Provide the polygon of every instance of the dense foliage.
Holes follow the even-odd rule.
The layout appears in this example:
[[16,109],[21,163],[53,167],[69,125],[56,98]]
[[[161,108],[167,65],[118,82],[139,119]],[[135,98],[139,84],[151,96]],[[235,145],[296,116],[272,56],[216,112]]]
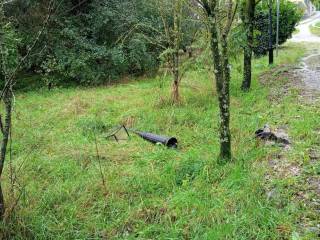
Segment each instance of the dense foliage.
[[[56,81],[55,79],[66,82],[74,82],[78,84],[96,84],[112,81],[125,74],[141,74],[155,69],[159,62],[159,54],[163,51],[161,35],[159,32],[164,32],[163,21],[157,1],[135,0],[126,0],[120,1],[114,0],[66,1],[54,2],[53,13],[46,31],[41,38],[35,51],[26,63],[24,70],[30,74],[41,73],[46,82]],[[44,0],[37,1],[30,0],[28,1],[15,1],[6,5],[6,12],[14,21],[16,30],[23,41],[19,48],[20,55],[24,55],[41,27],[48,12],[48,1]],[[191,41],[190,27],[184,27],[185,34],[182,42],[186,47]],[[163,8],[163,15],[173,17],[167,13],[168,9]]]
[[[304,13],[299,9],[297,5],[291,2],[287,1],[281,1],[280,5],[279,34],[279,44],[283,44],[286,40],[290,38],[295,29],[295,27],[301,18]],[[255,24],[255,38],[254,53],[257,55],[262,55],[266,54],[268,50],[269,38],[268,28],[269,24],[269,9],[267,4],[260,4],[256,7]],[[274,4],[272,12],[273,14],[273,44],[275,47],[276,41],[276,4]]]
[[[23,79],[18,82],[27,82],[25,77],[29,75],[35,78],[35,74],[40,75],[38,85],[68,83],[91,85],[112,82],[124,75],[129,75],[143,74],[157,69],[161,57],[169,46],[166,37],[164,22],[168,24],[173,24],[172,13],[170,9],[170,1],[160,1],[165,4],[161,6],[158,0],[106,0],[70,1],[65,0],[61,1],[53,1],[53,12],[46,30],[41,37],[34,50],[23,67]],[[13,1],[6,5],[6,13],[12,21],[12,30],[19,40],[18,49],[18,55],[24,56],[41,28],[49,10],[47,0],[29,0],[27,1]],[[256,45],[254,50],[257,55],[266,54],[268,39],[268,11],[267,6],[259,4],[257,8],[255,38]],[[295,5],[289,2],[281,2],[281,9],[280,44],[289,38],[295,26],[301,15]],[[195,39],[197,30],[201,29],[194,19],[195,14],[184,8],[183,13],[185,15],[182,27],[181,49],[186,50]],[[241,46],[243,32],[241,28],[236,28],[232,34],[231,53],[238,53]],[[274,10],[274,31],[276,27]]]
[[312,2],[317,9],[318,10],[320,10],[320,0],[313,0]]
[[[140,0],[119,2],[114,0],[108,1],[101,1],[93,0],[79,4],[78,1],[64,1],[58,6],[56,5],[47,31],[39,44],[37,52],[28,62],[26,66],[26,70],[34,72],[41,72],[46,76],[59,75],[62,79],[76,81],[77,83],[92,84],[114,79],[121,74],[130,73],[141,73],[156,66],[157,50],[150,44],[138,33],[131,34],[125,41],[120,41],[123,36],[139,22],[143,21],[145,24],[154,25],[158,23],[157,15],[153,12],[155,9],[150,7],[144,0],[143,8],[141,8]],[[19,1],[12,8],[12,13],[16,14],[18,24],[17,28],[23,39],[27,39],[31,40],[41,24],[47,13],[46,8],[46,1],[41,1],[36,3],[32,1],[23,2]],[[27,46],[25,43],[21,45],[21,54]]]

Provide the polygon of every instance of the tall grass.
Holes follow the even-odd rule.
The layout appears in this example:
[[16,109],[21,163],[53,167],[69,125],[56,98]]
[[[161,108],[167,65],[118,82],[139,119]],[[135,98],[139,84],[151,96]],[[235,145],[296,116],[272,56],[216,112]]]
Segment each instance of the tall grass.
[[[314,120],[320,116],[319,110],[298,106],[295,92],[274,103],[269,98],[271,86],[262,86],[258,80],[261,73],[269,70],[266,57],[254,61],[254,79],[252,89],[248,94],[240,91],[241,73],[236,70],[241,68],[238,62],[233,64],[231,99],[232,114],[231,118],[233,162],[222,166],[217,164],[218,145],[218,109],[212,74],[202,67],[188,72],[182,83],[182,103],[178,106],[172,106],[165,101],[165,96],[169,96],[170,79],[147,79],[134,83],[109,87],[44,90],[17,94],[13,126],[13,159],[18,182],[23,193],[16,208],[1,229],[3,237],[11,239],[289,239],[296,230],[294,225],[300,210],[289,199],[291,195],[286,192],[286,183],[278,183],[279,199],[270,201],[267,196],[268,186],[265,175],[269,171],[268,162],[279,151],[279,147],[265,146],[254,139],[254,131],[266,123],[276,126],[288,123],[290,135],[296,140],[296,147],[291,154],[293,159],[300,159],[302,151],[316,140],[312,132],[305,142],[301,138],[307,129],[316,129]],[[177,136],[179,143],[178,151],[147,143],[134,135],[130,140],[119,143],[104,140],[104,134],[116,124],[131,124],[134,128],[160,134]],[[303,48],[288,44],[281,51],[275,65],[295,63],[304,52]],[[6,197],[9,191],[8,164],[3,178]],[[98,139],[98,150],[105,187],[102,180],[93,133]],[[10,207],[13,199],[7,197],[6,202]],[[276,86],[281,86],[287,79],[281,79]],[[300,115],[299,119],[293,117]]]

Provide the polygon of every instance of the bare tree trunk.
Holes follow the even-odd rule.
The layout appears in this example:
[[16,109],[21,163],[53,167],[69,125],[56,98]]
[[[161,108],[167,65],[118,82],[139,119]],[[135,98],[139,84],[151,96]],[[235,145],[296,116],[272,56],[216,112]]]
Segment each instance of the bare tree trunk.
[[[8,143],[10,134],[11,127],[12,101],[12,95],[11,88],[6,88],[4,96],[3,101],[5,105],[5,119],[4,128],[1,146],[0,155],[0,176],[2,176],[3,169],[6,156],[7,148]],[[1,177],[0,180],[0,220],[3,220],[4,215],[5,211],[4,199],[2,190],[1,185]]]
[[229,110],[230,102],[229,90],[230,74],[229,62],[227,52],[227,44],[226,39],[223,40],[222,51],[220,51],[218,41],[218,33],[216,24],[214,18],[210,21],[211,23],[210,33],[211,35],[211,49],[213,58],[215,79],[216,79],[216,86],[218,95],[220,114],[220,125],[219,129],[220,133],[220,152],[219,159],[223,161],[224,160],[231,160],[231,136],[229,126],[230,118],[230,114]]
[[232,0],[228,1],[227,20],[225,28],[221,30],[217,22],[217,13],[219,10],[217,7],[218,1],[213,1],[209,2],[205,0],[202,1],[202,5],[208,17],[209,25],[209,31],[211,39],[211,49],[213,60],[215,80],[216,80],[216,85],[219,103],[220,117],[220,125],[219,129],[220,135],[220,150],[219,161],[223,162],[231,160],[232,155],[231,152],[231,144],[230,121],[230,97],[229,92],[231,75],[230,74],[230,69],[228,53],[228,35],[234,18],[234,14],[232,14],[233,5],[232,4]]
[[52,13],[54,0],[50,0],[48,7],[48,15],[44,22],[44,23],[27,52],[25,56],[20,59],[16,65],[11,67],[7,66],[9,62],[7,56],[10,51],[6,51],[5,40],[4,42],[5,36],[4,26],[9,22],[9,19],[6,19],[4,12],[4,1],[0,1],[0,44],[1,64],[2,72],[4,76],[4,87],[0,94],[0,101],[3,101],[5,108],[5,114],[4,125],[0,116],[0,130],[2,134],[2,139],[0,148],[0,221],[3,220],[4,215],[5,211],[4,198],[1,185],[3,169],[6,158],[7,148],[10,136],[12,119],[12,106],[13,92],[12,88],[14,84],[14,78],[18,72],[21,68],[23,64],[30,55],[31,52],[36,45],[47,26]]
[[1,179],[0,182],[0,221],[2,221],[5,213],[5,209],[4,200],[2,189],[1,183]]
[[272,34],[273,36],[272,19],[272,0],[269,0],[269,65],[272,65],[274,61],[273,50],[273,39]]
[[179,70],[179,63],[180,65],[179,58],[179,54],[181,35],[181,24],[182,4],[180,0],[175,0],[174,5],[174,21],[173,32],[174,30],[173,37],[173,44],[174,52],[172,58],[172,68],[173,76],[172,95],[172,99],[175,104],[179,102],[179,85],[180,81]]
[[244,66],[243,75],[242,90],[247,91],[249,90],[251,86],[252,72],[252,54],[253,50],[254,32],[254,27],[255,5],[255,0],[247,0],[244,15],[244,22],[246,30],[246,36],[247,44],[244,49]]
[[251,86],[252,70],[252,52],[249,48],[249,46],[246,46],[244,50],[244,63],[243,76],[243,80],[241,88],[243,91],[247,91],[249,90]]
[[221,91],[219,95],[219,104],[221,121],[220,132],[220,160],[231,160],[231,144],[230,121],[230,94],[229,96],[230,88],[230,68],[228,54],[228,46],[226,36],[223,36],[222,45],[222,52],[223,66],[224,78],[222,82],[222,87]]
[[173,72],[173,77],[174,79],[172,87],[172,99],[174,103],[178,103],[179,101],[180,96],[179,95],[179,56],[178,54],[180,53],[176,52],[178,53],[174,53],[174,57]]

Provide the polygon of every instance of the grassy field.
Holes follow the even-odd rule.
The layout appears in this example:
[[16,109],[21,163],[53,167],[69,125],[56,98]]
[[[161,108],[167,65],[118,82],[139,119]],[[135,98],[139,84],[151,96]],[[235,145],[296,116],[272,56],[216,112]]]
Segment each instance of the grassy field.
[[320,22],[318,22],[314,25],[316,26],[310,26],[310,31],[314,34],[318,36],[320,36]]
[[[255,60],[252,91],[245,94],[240,91],[241,79],[240,66],[234,62],[231,95],[232,116],[231,123],[234,161],[225,165],[218,165],[216,161],[218,153],[218,113],[217,100],[211,73],[204,69],[196,67],[188,72],[182,82],[182,103],[178,106],[172,106],[165,100],[169,93],[170,79],[158,77],[151,79],[138,79],[129,83],[110,87],[57,89],[17,93],[13,127],[12,164],[6,163],[4,180],[7,207],[14,209],[6,220],[6,226],[1,226],[2,238],[11,239],[206,239],[316,239],[316,233],[301,230],[297,222],[302,223],[306,220],[318,221],[317,216],[307,205],[295,200],[297,187],[303,187],[302,176],[273,177],[269,164],[271,159],[279,160],[280,146],[267,146],[253,138],[255,130],[267,123],[273,126],[287,125],[289,134],[294,143],[292,150],[280,153],[291,162],[300,165],[303,172],[313,173],[319,170],[319,163],[311,167],[308,150],[319,143],[319,108],[313,105],[299,103],[299,90],[289,89],[286,95],[281,93],[280,88],[290,80],[285,77],[278,77],[279,73],[286,72],[304,53],[304,48],[288,44],[281,49],[275,65],[269,69],[266,58]],[[105,140],[103,136],[116,124],[126,124],[140,130],[178,137],[179,149],[173,150],[150,144],[134,136],[130,140],[117,143]],[[260,75],[269,70],[272,81],[262,86],[258,80]],[[15,193],[12,193],[10,181],[14,183]],[[14,204],[18,196],[19,202]]]

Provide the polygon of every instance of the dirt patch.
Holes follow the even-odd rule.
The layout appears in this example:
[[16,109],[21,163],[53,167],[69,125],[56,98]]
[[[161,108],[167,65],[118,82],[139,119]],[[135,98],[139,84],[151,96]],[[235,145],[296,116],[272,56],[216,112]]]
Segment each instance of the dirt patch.
[[316,61],[309,58],[304,58],[299,66],[287,65],[281,65],[261,75],[259,81],[260,79],[261,84],[270,88],[270,92],[268,98],[270,101],[278,103],[286,96],[293,92],[297,92],[298,96],[300,102],[306,103],[310,103],[314,104],[320,100],[320,70],[313,61]]
[[280,65],[261,75],[259,79],[260,83],[264,86],[268,86],[270,90],[269,94],[268,99],[273,102],[281,102],[282,99],[289,94],[293,87],[299,86],[301,83],[293,72],[296,67],[295,66],[287,65]]
[[273,175],[274,175],[278,178],[285,178],[299,176],[301,173],[301,166],[297,165],[298,164],[288,162],[288,160],[279,158],[278,159],[270,160],[269,162],[269,166],[272,170]]

